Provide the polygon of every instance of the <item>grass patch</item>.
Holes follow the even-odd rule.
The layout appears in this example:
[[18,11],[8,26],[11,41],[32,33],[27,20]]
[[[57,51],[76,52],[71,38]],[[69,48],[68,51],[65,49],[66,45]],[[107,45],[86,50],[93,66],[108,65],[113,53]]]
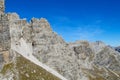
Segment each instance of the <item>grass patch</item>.
[[11,63],[5,64],[4,65],[0,73],[4,74],[8,72],[8,71],[12,71],[14,65],[11,61]]
[[[89,80],[120,80],[120,77],[117,76],[112,72],[108,69],[104,68],[99,69],[98,67],[94,66],[93,69],[83,69],[83,72],[88,76]],[[119,75],[117,72],[115,73]]]
[[20,56],[18,57],[17,58],[16,63],[16,67],[19,73],[19,79],[22,80],[60,80],[60,79],[48,72],[42,68],[28,60],[21,56]]

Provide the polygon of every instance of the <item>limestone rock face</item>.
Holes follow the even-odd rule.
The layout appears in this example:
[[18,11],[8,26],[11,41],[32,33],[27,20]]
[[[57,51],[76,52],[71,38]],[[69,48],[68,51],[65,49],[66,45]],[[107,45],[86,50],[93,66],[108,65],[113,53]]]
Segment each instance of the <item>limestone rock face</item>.
[[[84,73],[88,78],[88,80],[119,80],[120,78],[120,61],[119,63],[120,56],[118,52],[117,52],[112,48],[105,45],[104,43],[100,42],[96,41],[98,42],[91,43],[86,41],[80,41],[79,44],[81,45],[76,44],[78,45],[75,45],[76,43],[69,44],[72,45],[74,50],[76,53],[76,55],[78,62],[77,64],[81,65],[79,66],[82,71],[82,73]],[[96,48],[97,45],[97,50]],[[96,53],[95,51],[96,49]]]
[[[23,52],[25,52],[27,53],[23,55],[28,55],[28,56],[33,53],[32,48],[33,50],[32,45],[34,38],[35,35],[37,31],[34,32],[34,31],[33,27],[31,23],[26,23],[28,22],[24,19],[20,19],[18,15],[15,13],[10,13],[6,14],[1,14],[0,17],[0,80],[33,80],[60,80],[59,78],[47,71],[41,67],[30,61],[20,54]],[[40,25],[36,26],[39,27],[40,27]],[[47,24],[45,23],[45,25],[49,25]],[[23,44],[22,42],[23,40]],[[28,45],[28,49],[27,47]],[[25,51],[22,51],[23,50]],[[16,52],[17,51],[19,52]]]
[[19,15],[16,13],[4,13],[4,0],[0,0],[0,52],[0,71],[1,69],[0,76],[0,80],[52,80],[59,80],[59,78],[55,77],[52,73],[52,75],[47,71],[43,70],[40,66],[38,66],[25,58],[25,57],[21,55],[27,55],[27,57],[35,56],[35,60],[36,59],[45,64],[59,73],[67,79],[70,80],[120,80],[120,53],[116,51],[115,50],[115,49],[108,46],[104,43],[100,41],[93,42],[83,41],[77,41],[73,43],[67,43],[63,40],[61,36],[57,35],[58,34],[54,32],[50,26],[49,22],[44,18],[39,19],[35,18],[31,19],[30,23],[28,23],[26,19],[20,19]]
[[4,0],[0,0],[0,14],[3,14],[4,12],[4,8],[5,8],[4,4]]

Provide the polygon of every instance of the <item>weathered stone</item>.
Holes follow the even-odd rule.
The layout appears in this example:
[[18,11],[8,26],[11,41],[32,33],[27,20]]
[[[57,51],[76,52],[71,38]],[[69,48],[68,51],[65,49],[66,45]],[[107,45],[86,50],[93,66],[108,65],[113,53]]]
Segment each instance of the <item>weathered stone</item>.
[[3,14],[4,14],[4,10],[5,8],[4,4],[4,0],[0,0],[0,15]]

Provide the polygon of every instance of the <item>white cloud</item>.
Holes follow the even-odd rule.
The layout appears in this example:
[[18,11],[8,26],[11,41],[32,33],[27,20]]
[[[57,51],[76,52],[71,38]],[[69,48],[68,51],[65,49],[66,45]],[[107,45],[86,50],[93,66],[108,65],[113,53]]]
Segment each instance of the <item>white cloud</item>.
[[86,39],[90,40],[94,38],[95,36],[99,36],[98,35],[103,33],[103,31],[99,26],[93,25],[88,25],[86,26],[82,26],[78,27],[78,28],[75,34],[78,36],[76,37],[79,37],[81,39]]
[[86,25],[82,24],[82,25],[78,22],[80,21],[74,21],[69,18],[65,17],[60,17],[62,16],[58,17],[54,17],[53,20],[55,20],[54,24],[52,24],[53,30],[54,30],[59,34],[62,36],[63,36],[63,38],[67,41],[83,40],[94,40],[96,36],[98,36],[104,32],[102,28],[100,26],[99,27],[97,23],[101,23],[101,20],[96,20],[94,23],[94,25],[90,24]]

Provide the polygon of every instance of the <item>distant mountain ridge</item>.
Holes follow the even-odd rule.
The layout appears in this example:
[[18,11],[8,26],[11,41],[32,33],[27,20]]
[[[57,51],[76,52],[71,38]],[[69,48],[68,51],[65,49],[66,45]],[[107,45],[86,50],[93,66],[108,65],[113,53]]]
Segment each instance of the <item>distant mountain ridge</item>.
[[120,46],[116,47],[115,46],[115,50],[119,52],[120,52]]

